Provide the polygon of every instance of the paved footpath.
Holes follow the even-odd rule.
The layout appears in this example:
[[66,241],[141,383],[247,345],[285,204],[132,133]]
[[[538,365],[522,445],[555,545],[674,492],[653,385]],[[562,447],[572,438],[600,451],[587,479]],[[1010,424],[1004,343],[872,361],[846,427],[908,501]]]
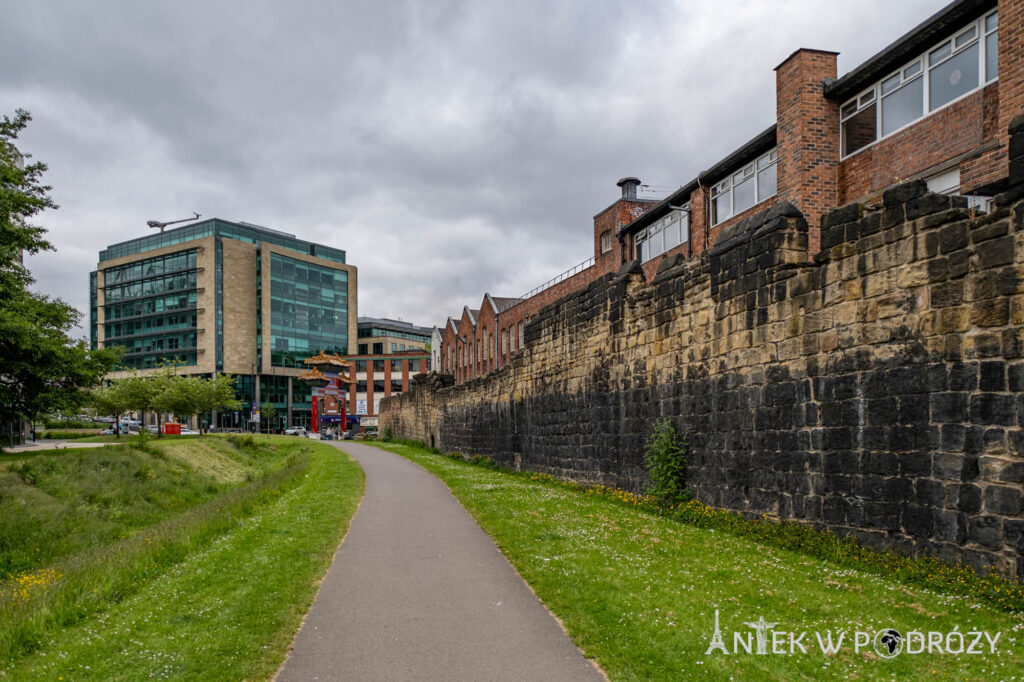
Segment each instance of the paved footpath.
[[366,473],[366,493],[349,531],[330,568],[278,680],[473,680],[603,680],[603,676],[578,650],[484,532],[436,477],[404,458],[370,446],[345,442],[335,444],[357,459]]

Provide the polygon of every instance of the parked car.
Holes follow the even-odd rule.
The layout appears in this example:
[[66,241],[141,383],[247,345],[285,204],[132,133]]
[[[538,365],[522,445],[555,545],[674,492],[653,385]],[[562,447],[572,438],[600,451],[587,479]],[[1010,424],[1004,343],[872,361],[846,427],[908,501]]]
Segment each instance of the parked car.
[[146,427],[147,431],[152,434],[158,434],[159,430],[157,426],[153,425]]
[[99,435],[114,435],[116,434],[116,430],[112,428],[108,428],[101,431],[100,431]]
[[182,428],[180,432],[180,435],[199,435],[199,432],[186,428]]
[[353,440],[355,437],[355,432],[352,430],[348,430],[350,431],[345,431],[342,437],[345,440]]
[[292,427],[285,430],[283,435],[289,435],[302,436],[307,434],[306,429],[303,427]]

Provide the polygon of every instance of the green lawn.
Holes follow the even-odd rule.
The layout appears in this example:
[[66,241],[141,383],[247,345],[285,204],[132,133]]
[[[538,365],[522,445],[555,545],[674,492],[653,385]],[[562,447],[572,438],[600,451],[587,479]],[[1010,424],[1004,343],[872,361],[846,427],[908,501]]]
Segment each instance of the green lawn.
[[[413,460],[440,477],[488,533],[588,657],[595,659],[613,680],[682,679],[693,677],[728,680],[911,679],[1024,680],[1024,614],[1006,612],[980,600],[916,587],[790,551],[777,549],[728,532],[684,524],[617,501],[614,496],[593,494],[470,465],[406,445],[374,443]],[[814,632],[864,631],[893,627],[901,631],[951,631],[955,626],[965,633],[974,629],[1000,634],[996,654],[975,655],[903,654],[889,660],[880,659],[869,645],[855,654],[849,644],[833,656],[821,653]],[[778,624],[777,631],[806,632],[807,654],[783,655],[707,654],[717,608],[730,653],[734,647],[732,632],[753,632],[744,624],[762,617]]]
[[[276,672],[362,496],[363,472],[350,458],[328,445],[288,437],[224,438],[207,436],[201,439],[168,439],[156,444],[153,459],[205,481],[217,493],[183,511],[172,509],[160,523],[126,526],[126,536],[46,563],[0,585],[0,643],[9,654],[0,656],[0,677],[7,679],[143,679],[152,677],[188,680],[266,679]],[[113,457],[104,449],[74,451],[74,457]],[[139,477],[131,473],[121,480],[131,489]],[[44,458],[59,462],[71,455]]]

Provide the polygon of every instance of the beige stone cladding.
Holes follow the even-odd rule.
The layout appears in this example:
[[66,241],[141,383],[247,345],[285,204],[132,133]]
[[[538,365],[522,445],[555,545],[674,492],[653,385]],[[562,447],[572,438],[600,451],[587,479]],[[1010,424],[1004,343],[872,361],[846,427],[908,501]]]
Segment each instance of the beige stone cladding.
[[[253,366],[257,361],[257,349],[258,293],[257,288],[258,250],[257,245],[227,238],[222,238],[223,324],[223,372],[229,374],[251,374]],[[209,332],[203,336],[210,337],[214,336]]]

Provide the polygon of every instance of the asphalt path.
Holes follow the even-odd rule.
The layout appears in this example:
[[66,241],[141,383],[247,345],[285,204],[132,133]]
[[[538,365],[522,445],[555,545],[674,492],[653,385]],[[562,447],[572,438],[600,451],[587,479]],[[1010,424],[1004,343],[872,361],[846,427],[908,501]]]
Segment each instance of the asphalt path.
[[604,680],[604,676],[585,658],[489,538],[436,477],[400,456],[354,442],[333,443],[353,456],[366,472],[366,493],[277,680],[309,680]]

